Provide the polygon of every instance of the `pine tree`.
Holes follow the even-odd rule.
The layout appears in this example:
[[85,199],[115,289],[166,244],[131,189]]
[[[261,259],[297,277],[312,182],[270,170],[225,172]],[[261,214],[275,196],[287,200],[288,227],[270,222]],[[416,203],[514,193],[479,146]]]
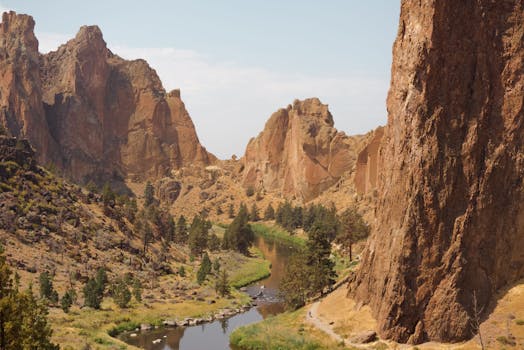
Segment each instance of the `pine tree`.
[[223,297],[229,295],[230,293],[230,288],[228,276],[226,271],[223,269],[220,274],[215,284],[215,289],[218,294]]
[[181,277],[185,277],[186,275],[185,267],[184,266],[180,266],[179,270],[178,271],[179,276]]
[[271,203],[267,206],[267,207],[264,214],[264,220],[268,221],[276,219],[275,218],[275,211]]
[[232,219],[235,217],[235,213],[234,206],[232,203],[230,203],[228,209],[228,216],[231,220]]
[[303,252],[297,252],[290,258],[288,263],[285,268],[285,272],[279,285],[279,289],[281,296],[287,307],[293,310],[297,309],[305,305],[307,299],[311,293],[309,282],[311,270],[307,264],[306,254]]
[[73,303],[75,291],[71,289],[68,289],[64,294],[61,300],[61,306],[62,310],[66,313],[68,313]]
[[205,220],[201,217],[197,215],[194,218],[190,228],[189,233],[188,244],[192,254],[196,255],[200,255],[207,247],[208,239],[208,232],[211,227],[211,223]]
[[146,184],[146,186],[144,192],[144,206],[147,207],[154,203],[154,188],[150,181],[149,180]]
[[242,204],[238,214],[233,221],[226,230],[223,241],[223,249],[229,249],[238,251],[247,255],[249,247],[253,244],[254,238],[254,233],[251,227],[248,222],[249,218],[246,205]]
[[137,302],[141,302],[142,300],[142,285],[140,281],[141,280],[135,279],[133,282],[132,288],[132,292],[134,297]]
[[215,272],[219,272],[221,265],[220,267],[220,263],[218,259],[216,259],[213,263],[213,269]]
[[175,242],[178,243],[183,244],[187,242],[188,238],[188,233],[187,222],[184,216],[180,216],[176,225],[175,236]]
[[48,310],[46,305],[34,297],[31,286],[24,292],[19,292],[16,274],[13,282],[12,273],[7,263],[2,246],[0,244],[0,349],[4,349],[23,350],[28,349],[51,350],[59,349],[59,346],[50,342],[52,331],[47,321]]
[[364,220],[355,207],[352,207],[345,210],[340,217],[340,228],[337,234],[336,241],[341,244],[343,248],[349,251],[349,256],[351,262],[353,260],[352,249],[353,244],[369,236],[370,229]]
[[52,301],[54,292],[54,289],[52,279],[48,272],[42,272],[39,277],[40,297],[47,300]]
[[217,251],[220,249],[221,243],[220,238],[214,233],[212,233],[209,237],[208,244],[208,248],[212,251]]
[[207,253],[204,253],[200,267],[197,273],[197,283],[202,284],[205,280],[208,274],[211,272],[212,266],[211,262]]
[[256,204],[257,203],[253,203],[250,214],[250,220],[254,222],[256,222],[260,220],[258,209],[258,208]]
[[112,289],[112,295],[115,302],[120,308],[127,308],[128,305],[131,299],[131,293],[126,282],[124,280],[120,279],[121,280],[116,281]]
[[327,215],[324,217],[318,217],[313,224],[311,229],[308,233],[307,250],[306,254],[307,264],[311,269],[310,273],[309,284],[312,291],[323,294],[325,288],[331,286],[335,281],[334,262],[330,259],[331,251],[331,244],[337,229],[337,223],[331,221],[332,215]]
[[95,309],[100,309],[100,305],[102,301],[103,296],[95,279],[91,277],[87,282],[83,289],[84,298],[84,302],[85,306],[91,307]]

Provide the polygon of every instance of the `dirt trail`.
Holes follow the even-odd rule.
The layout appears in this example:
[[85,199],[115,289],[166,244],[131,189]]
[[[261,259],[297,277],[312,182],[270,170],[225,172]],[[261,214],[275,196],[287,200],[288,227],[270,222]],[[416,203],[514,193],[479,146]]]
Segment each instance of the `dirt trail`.
[[307,321],[313,324],[317,328],[321,330],[330,336],[338,342],[345,343],[344,339],[339,335],[333,331],[332,327],[328,324],[323,322],[318,316],[318,307],[321,301],[317,301],[311,305],[308,312],[306,316]]

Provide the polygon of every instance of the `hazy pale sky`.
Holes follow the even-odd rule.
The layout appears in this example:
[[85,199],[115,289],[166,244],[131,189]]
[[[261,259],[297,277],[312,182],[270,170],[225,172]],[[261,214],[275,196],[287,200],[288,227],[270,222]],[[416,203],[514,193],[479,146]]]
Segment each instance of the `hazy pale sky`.
[[233,154],[242,155],[248,141],[262,130],[266,121],[273,112],[299,99],[316,96],[329,105],[337,128],[349,134],[364,133],[386,122],[385,100],[389,85],[392,46],[397,30],[400,5],[399,0],[325,0],[163,0],[144,2],[125,0],[52,0],[0,0],[0,10],[11,10],[32,15],[36,22],[36,34],[40,42],[40,51],[49,52],[75,35],[81,25],[99,25],[110,50],[127,59],[144,58],[157,71],[167,91],[180,87],[183,99],[196,127],[200,140],[205,147],[220,158],[228,158]]

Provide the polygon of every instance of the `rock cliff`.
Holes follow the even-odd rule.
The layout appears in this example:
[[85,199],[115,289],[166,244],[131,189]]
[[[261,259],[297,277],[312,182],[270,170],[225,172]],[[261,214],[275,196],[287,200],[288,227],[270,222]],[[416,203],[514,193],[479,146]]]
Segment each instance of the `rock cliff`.
[[12,12],[2,14],[2,22],[0,26],[0,127],[8,131],[14,136],[27,137],[31,139],[35,148],[42,155],[41,159],[44,164],[52,159],[56,151],[56,146],[52,139],[46,122],[42,99],[42,93],[40,83],[38,42],[33,32],[35,23],[30,16],[18,15]]
[[2,47],[4,54],[0,63],[4,77],[1,88],[2,123],[11,134],[26,137],[34,144],[39,158],[54,162],[67,175],[77,180],[122,179],[129,176],[141,179],[166,175],[170,169],[175,169],[191,164],[207,165],[215,160],[200,144],[193,124],[177,90],[167,93],[155,71],[143,60],[127,61],[113,54],[107,47],[99,28],[95,26],[83,26],[75,37],[54,51],[44,55],[38,55],[38,43],[33,33],[34,22],[31,17],[12,13],[4,14],[2,25]]
[[244,167],[243,186],[270,191],[278,191],[288,197],[294,197],[299,200],[307,201],[312,199],[331,186],[347,171],[354,165],[356,154],[352,149],[345,134],[335,129],[333,118],[326,105],[321,103],[316,97],[302,101],[296,101],[285,109],[281,109],[274,113],[267,122],[263,131],[255,138],[250,141],[242,160]]
[[379,151],[384,131],[384,127],[380,127],[373,131],[372,140],[359,152],[356,164],[355,176],[354,181],[354,185],[358,194],[361,195],[367,194],[376,188],[378,182],[378,178],[382,166],[380,162]]
[[427,340],[444,341],[457,341],[473,337],[471,323],[475,298],[479,308],[486,310],[496,291],[524,276],[524,150],[523,146],[524,124],[524,3],[520,1],[490,1],[403,0],[400,24],[393,52],[392,79],[387,103],[389,115],[380,156],[383,170],[379,176],[378,222],[368,244],[350,292],[357,299],[369,304],[378,320],[380,335],[397,341],[419,343]]

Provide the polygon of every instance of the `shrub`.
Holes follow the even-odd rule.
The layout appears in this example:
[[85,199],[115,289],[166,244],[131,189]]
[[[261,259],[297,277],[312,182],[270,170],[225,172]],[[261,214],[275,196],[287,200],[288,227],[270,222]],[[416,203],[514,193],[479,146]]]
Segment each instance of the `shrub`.
[[249,197],[253,196],[255,194],[255,190],[253,186],[250,186],[246,188],[246,195]]

